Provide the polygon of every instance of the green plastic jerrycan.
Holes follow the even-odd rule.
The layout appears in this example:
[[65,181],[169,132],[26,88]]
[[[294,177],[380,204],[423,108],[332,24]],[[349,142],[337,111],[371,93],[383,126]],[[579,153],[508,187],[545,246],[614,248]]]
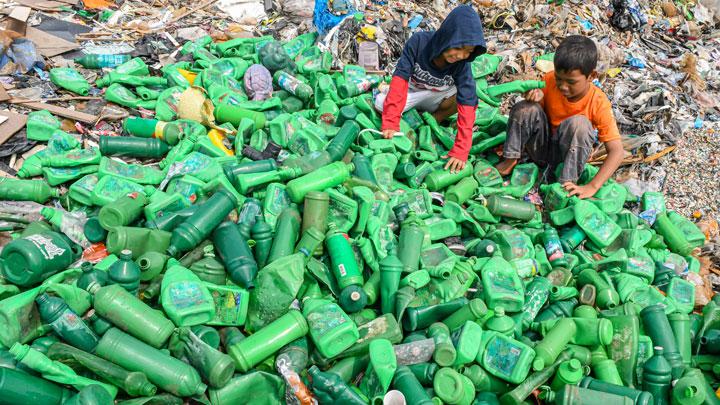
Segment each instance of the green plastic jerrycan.
[[337,304],[326,300],[314,299],[308,299],[303,304],[303,314],[308,322],[310,335],[318,350],[325,357],[332,358],[345,350],[351,346],[358,340],[359,336],[357,327],[354,323]]
[[28,287],[38,284],[54,274],[66,269],[80,256],[82,249],[79,245],[75,245],[64,235],[54,232],[47,231],[37,234],[28,235],[10,242],[5,246],[0,254],[0,263],[4,279],[17,286]]
[[99,356],[116,364],[128,370],[145,373],[150,381],[163,390],[175,395],[183,397],[203,394],[208,387],[202,383],[200,376],[192,366],[172,357],[168,354],[146,344],[123,332],[116,328],[112,328],[103,335],[97,347],[96,352]]
[[493,308],[501,305],[508,312],[516,312],[521,310],[524,304],[524,288],[522,282],[512,266],[505,260],[501,257],[496,256],[490,258],[481,270],[481,277],[483,285],[484,300],[489,307]]
[[38,305],[38,311],[43,322],[50,325],[57,334],[65,341],[85,351],[92,352],[97,344],[98,340],[97,336],[74,311],[71,310],[62,298],[50,296],[44,293],[35,298]]
[[477,355],[481,345],[483,332],[481,326],[473,321],[467,321],[463,326],[453,333],[452,337],[453,343],[456,349],[457,356],[453,366],[461,366],[474,361]]
[[588,238],[596,245],[602,247],[607,247],[620,235],[621,229],[616,223],[611,220],[609,216],[602,211],[593,204],[584,200],[580,200],[574,205],[575,220],[579,227],[586,233]]
[[215,318],[215,306],[213,296],[203,282],[191,271],[185,268],[174,259],[169,259],[167,265],[167,269],[163,278],[160,301],[166,314],[178,326],[190,326],[204,324]]
[[510,337],[493,332],[487,332],[483,333],[483,342],[478,354],[476,361],[486,370],[491,374],[501,379],[514,384],[520,384],[527,376],[531,368],[535,355],[535,351],[530,347]]

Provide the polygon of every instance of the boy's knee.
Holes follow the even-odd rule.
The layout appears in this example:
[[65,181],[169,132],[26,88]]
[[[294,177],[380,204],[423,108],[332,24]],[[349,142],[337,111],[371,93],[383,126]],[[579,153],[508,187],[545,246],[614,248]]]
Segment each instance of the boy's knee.
[[539,103],[531,102],[524,100],[515,104],[511,109],[510,116],[514,116],[516,117],[520,116],[524,116],[543,112],[543,110]]
[[577,140],[585,140],[590,141],[594,135],[593,126],[589,119],[583,115],[576,115],[566,119],[559,124],[558,131],[559,134],[567,134],[572,135],[573,138]]

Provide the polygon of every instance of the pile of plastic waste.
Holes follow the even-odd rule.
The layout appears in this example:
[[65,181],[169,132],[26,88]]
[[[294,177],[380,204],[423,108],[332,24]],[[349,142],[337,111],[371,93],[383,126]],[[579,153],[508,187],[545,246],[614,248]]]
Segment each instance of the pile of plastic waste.
[[[0,179],[2,227],[13,235],[0,254],[0,404],[106,404],[257,403],[520,404],[530,399],[559,404],[717,404],[720,373],[720,301],[695,292],[703,283],[696,255],[706,238],[693,222],[667,209],[661,192],[646,192],[639,201],[622,185],[609,180],[591,200],[569,199],[559,183],[537,186],[540,169],[532,163],[520,164],[506,180],[494,169],[507,121],[498,108],[503,95],[539,86],[535,81],[521,81],[492,86],[482,79],[496,72],[500,59],[486,54],[472,64],[480,100],[469,164],[456,174],[444,169],[441,158],[452,145],[456,131],[413,109],[403,114],[400,136],[384,140],[379,133],[381,117],[373,108],[371,91],[386,80],[352,64],[331,73],[332,57],[314,45],[316,36],[308,33],[283,44],[264,36],[213,43],[209,36],[185,44],[180,51],[188,60],[163,67],[161,76],[153,76],[141,58],[87,58],[84,66],[109,68],[93,86],[72,68],[51,69],[52,82],[79,95],[100,87],[108,101],[140,111],[154,111],[154,118],[130,117],[123,121],[123,136],[100,135],[98,147],[83,147],[47,110],[30,114],[26,136],[48,146],[25,160],[16,179]],[[597,169],[588,165],[580,182],[591,180]]]

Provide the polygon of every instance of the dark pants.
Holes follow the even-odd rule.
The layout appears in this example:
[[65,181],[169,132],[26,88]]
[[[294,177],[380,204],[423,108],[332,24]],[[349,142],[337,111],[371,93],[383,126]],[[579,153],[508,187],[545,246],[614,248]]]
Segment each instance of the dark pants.
[[558,182],[563,183],[568,181],[573,182],[577,181],[592,151],[595,136],[592,124],[585,116],[579,115],[571,117],[560,123],[555,135],[551,133],[547,117],[540,104],[526,101],[521,101],[513,106],[509,116],[506,139],[503,154],[504,158],[517,159],[526,156],[541,167],[549,167],[553,170],[559,163],[564,162],[563,169]]

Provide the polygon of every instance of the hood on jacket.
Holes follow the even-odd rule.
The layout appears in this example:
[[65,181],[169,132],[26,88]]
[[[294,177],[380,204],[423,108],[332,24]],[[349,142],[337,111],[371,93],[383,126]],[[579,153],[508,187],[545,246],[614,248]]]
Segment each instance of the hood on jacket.
[[439,29],[435,31],[428,45],[428,54],[432,60],[441,55],[444,51],[450,48],[459,48],[465,46],[471,45],[476,47],[469,57],[469,58],[460,62],[471,62],[478,56],[486,52],[486,44],[484,38],[481,19],[473,7],[468,5],[460,5],[451,11],[441,25]]

